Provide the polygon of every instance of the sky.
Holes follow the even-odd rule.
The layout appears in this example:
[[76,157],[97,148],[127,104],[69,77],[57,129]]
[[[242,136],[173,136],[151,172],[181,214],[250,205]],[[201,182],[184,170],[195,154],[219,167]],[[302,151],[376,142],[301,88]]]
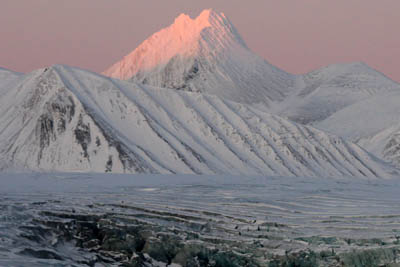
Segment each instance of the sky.
[[224,13],[231,20],[251,49],[271,63],[291,73],[304,73],[330,64],[357,61],[362,61],[400,83],[400,0],[394,0],[204,0],[51,0],[0,0],[0,66],[20,72],[26,72],[55,64],[64,64],[79,67],[97,72],[103,71],[129,53],[152,34],[172,23],[175,17],[184,12],[194,18],[204,9],[211,8]]

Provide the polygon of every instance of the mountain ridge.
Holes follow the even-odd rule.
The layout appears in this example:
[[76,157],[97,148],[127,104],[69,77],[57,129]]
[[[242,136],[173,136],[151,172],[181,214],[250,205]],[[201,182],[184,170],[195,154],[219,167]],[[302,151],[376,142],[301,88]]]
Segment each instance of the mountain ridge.
[[[399,131],[396,127],[398,113],[397,104],[400,97],[400,85],[362,62],[333,64],[302,75],[294,75],[283,71],[251,52],[233,25],[225,15],[211,10],[206,10],[193,19],[183,13],[177,17],[172,25],[152,35],[130,54],[111,68],[108,75],[129,79],[122,81],[84,70],[63,65],[56,65],[24,75],[0,68],[0,138],[0,156],[3,162],[0,168],[7,168],[15,162],[23,167],[45,170],[66,170],[128,172],[217,174],[222,173],[309,176],[321,175],[384,176],[385,164],[353,143],[357,143],[378,157],[399,165],[400,153],[397,147],[400,142]],[[65,142],[72,143],[65,150]]]
[[132,52],[103,73],[107,76],[126,80],[130,80],[158,87],[212,94],[234,101],[248,104],[253,103],[263,103],[266,107],[273,101],[283,99],[290,91],[294,82],[294,76],[272,65],[252,52],[245,43],[234,26],[224,14],[209,10],[204,10],[196,19],[192,19],[186,15],[180,15],[172,25],[159,31],[147,39]]
[[276,108],[269,111],[274,113],[300,123],[312,125],[318,128],[321,123],[326,120],[345,109],[372,98],[390,94],[400,92],[400,84],[388,78],[383,74],[362,62],[351,62],[353,63],[332,64],[305,74],[297,76],[296,85],[296,89],[284,100],[276,104]]
[[90,72],[62,65],[56,65],[24,76],[16,87],[8,88],[7,94],[0,100],[0,155],[3,169],[22,168],[45,171],[70,171],[132,173],[158,173],[221,174],[307,176],[329,176],[390,177],[393,169],[366,152],[358,146],[333,135],[328,135],[318,130],[295,124],[252,107],[222,99],[216,96],[158,88],[112,79]]
[[[378,93],[377,89],[389,91],[400,85],[374,69],[362,62],[334,64],[300,75],[291,74],[279,69],[253,53],[247,46],[233,25],[225,15],[211,10],[204,10],[195,20],[184,14],[177,17],[172,25],[154,34],[123,59],[103,73],[107,76],[137,82],[154,86],[186,91],[192,91],[217,95],[236,102],[254,105],[265,110],[304,124],[313,124],[325,119],[334,113],[345,107]],[[144,61],[150,66],[142,66]],[[160,42],[164,45],[157,46]],[[332,90],[337,90],[336,95]]]
[[[199,16],[194,19],[183,13],[176,17],[173,24],[153,34],[140,45],[132,52],[124,57],[123,63],[117,63],[108,70],[102,73],[108,76],[125,80],[130,79],[141,70],[150,70],[158,65],[166,64],[169,60],[177,54],[182,55],[190,55],[196,52],[199,47],[198,40],[206,29],[212,27],[218,28],[219,33],[228,39],[234,39],[247,48],[246,44],[241,38],[234,27],[223,13],[218,13],[211,9],[206,9],[201,12]],[[138,65],[122,66],[128,62],[135,60],[134,57],[140,57],[142,52],[148,50],[148,47],[153,45],[157,42],[161,42],[163,49],[159,48],[154,51],[155,55],[149,56],[144,59],[138,59]],[[158,53],[159,49],[163,53]],[[119,69],[121,72],[117,73]]]

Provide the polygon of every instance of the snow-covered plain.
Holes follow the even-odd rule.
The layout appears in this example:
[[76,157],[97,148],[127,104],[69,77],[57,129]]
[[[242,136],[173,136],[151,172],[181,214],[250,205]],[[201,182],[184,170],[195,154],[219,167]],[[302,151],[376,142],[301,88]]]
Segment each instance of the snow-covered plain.
[[[400,214],[400,180],[365,180],[350,178],[339,179],[292,177],[162,175],[64,174],[34,174],[1,173],[0,178],[0,266],[95,266],[110,266],[114,262],[127,262],[142,259],[149,266],[165,266],[166,261],[184,266],[191,266],[190,259],[194,258],[198,250],[207,251],[211,266],[216,266],[217,257],[227,257],[232,265],[225,266],[244,266],[239,263],[246,263],[250,266],[276,266],[268,264],[288,262],[292,257],[299,261],[309,259],[313,266],[338,266],[378,266],[378,264],[399,262]],[[132,251],[126,252],[124,245],[130,238],[137,241],[138,236],[144,238],[143,244],[135,250],[134,241],[130,241]],[[119,232],[119,236],[108,237],[108,231]],[[90,227],[95,227],[100,234],[91,233]],[[160,241],[165,249],[156,249]],[[126,234],[135,229],[133,234]],[[363,261],[371,261],[364,265]]]

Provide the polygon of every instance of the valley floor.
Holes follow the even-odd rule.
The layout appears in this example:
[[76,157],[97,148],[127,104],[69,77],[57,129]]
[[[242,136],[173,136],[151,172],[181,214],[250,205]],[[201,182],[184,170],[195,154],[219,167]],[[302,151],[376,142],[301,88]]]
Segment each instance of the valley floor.
[[169,175],[56,174],[24,174],[2,173],[0,177],[0,266],[167,266],[261,266],[400,266],[400,238],[400,180],[365,180],[350,178],[309,178]]

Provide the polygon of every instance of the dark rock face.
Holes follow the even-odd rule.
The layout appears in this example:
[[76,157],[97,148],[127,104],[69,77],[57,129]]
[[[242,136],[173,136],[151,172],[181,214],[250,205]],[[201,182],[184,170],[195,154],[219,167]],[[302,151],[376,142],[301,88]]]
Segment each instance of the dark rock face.
[[77,143],[81,145],[82,149],[84,152],[84,156],[85,158],[89,158],[88,149],[89,144],[91,143],[91,139],[90,126],[89,124],[84,124],[83,121],[82,115],[80,115],[78,123],[76,128],[74,131],[75,136]]
[[184,73],[184,78],[183,78],[185,83],[187,83],[195,78],[198,74],[200,69],[199,70],[199,65],[197,60],[194,60],[194,62],[192,66],[189,71],[185,74]]
[[106,171],[104,172],[110,172],[112,171],[113,161],[112,156],[109,156],[109,158],[106,164]]
[[99,137],[96,137],[96,146],[99,147],[101,146],[101,142]]
[[[106,147],[117,149],[117,155],[106,154],[102,172],[113,172],[118,160],[123,164],[124,172],[147,173],[151,173],[152,169],[134,152],[122,142],[119,140],[118,136],[113,135],[113,130],[108,124],[97,117],[92,115],[91,110],[78,100],[74,98],[70,91],[66,88],[57,88],[57,80],[52,73],[48,71],[46,75],[48,75],[47,79],[39,81],[37,86],[25,104],[26,112],[29,115],[36,106],[43,106],[40,110],[41,113],[36,122],[34,133],[36,141],[39,147],[39,152],[37,158],[37,164],[40,166],[46,153],[46,149],[67,136],[76,142],[82,149],[81,158],[77,161],[91,163],[91,155],[101,153],[102,149]],[[101,135],[94,135],[93,131],[93,127],[101,131]],[[46,95],[52,91],[58,91],[46,100]],[[99,149],[90,150],[90,146],[94,146]]]
[[37,132],[39,140],[41,150],[45,149],[44,148],[49,146],[51,139],[53,140],[55,139],[54,130],[54,122],[52,118],[47,114],[46,115],[42,115],[39,119],[38,124],[38,130]]
[[58,94],[56,95],[46,103],[45,109],[45,113],[40,116],[37,122],[36,126],[35,135],[40,147],[38,159],[39,164],[42,157],[44,149],[49,146],[51,142],[56,140],[58,136],[63,134],[66,130],[67,124],[71,122],[75,114],[75,104],[73,98],[70,96],[68,96],[64,89],[60,89]]

